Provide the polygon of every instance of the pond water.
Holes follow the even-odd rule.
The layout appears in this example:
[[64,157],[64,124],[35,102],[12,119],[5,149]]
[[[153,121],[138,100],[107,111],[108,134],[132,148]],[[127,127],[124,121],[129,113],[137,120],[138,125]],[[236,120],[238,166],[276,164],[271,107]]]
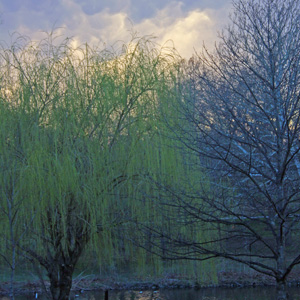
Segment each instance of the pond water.
[[[145,291],[109,291],[109,300],[272,300],[276,299],[276,290],[272,287],[257,287],[253,288],[211,288],[196,290],[191,289],[171,290]],[[104,292],[98,293],[93,292],[88,292],[73,296],[72,299],[85,300],[104,300]],[[289,288],[290,300],[300,300],[300,288]],[[23,300],[34,299],[33,295],[29,296],[16,297],[16,300]],[[44,300],[44,297],[39,297],[36,299]]]

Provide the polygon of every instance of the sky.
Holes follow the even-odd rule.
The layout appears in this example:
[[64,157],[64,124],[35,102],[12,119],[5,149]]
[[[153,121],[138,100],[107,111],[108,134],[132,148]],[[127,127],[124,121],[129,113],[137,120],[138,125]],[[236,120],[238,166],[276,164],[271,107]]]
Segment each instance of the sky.
[[211,50],[217,39],[217,34],[229,21],[228,15],[231,7],[231,0],[185,0],[181,1],[161,0],[0,0],[0,16],[1,20],[0,29],[0,42],[10,45],[16,33],[27,36],[34,40],[39,40],[45,37],[45,32],[49,32],[54,30],[55,34],[71,38],[73,46],[78,46],[86,42],[94,46],[112,45],[121,41],[127,43],[131,38],[133,31],[139,36],[150,35],[156,37],[156,42],[161,45],[172,41],[175,47],[182,56],[188,58],[196,51],[200,51],[204,43]]

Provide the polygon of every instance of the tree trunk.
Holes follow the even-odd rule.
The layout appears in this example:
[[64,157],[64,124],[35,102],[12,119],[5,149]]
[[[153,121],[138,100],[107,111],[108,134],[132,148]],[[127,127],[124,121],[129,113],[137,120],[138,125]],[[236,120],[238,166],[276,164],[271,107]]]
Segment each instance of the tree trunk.
[[69,297],[72,285],[72,277],[74,270],[76,264],[87,241],[87,234],[82,236],[82,234],[76,237],[76,243],[72,245],[70,244],[68,250],[64,252],[60,247],[57,249],[55,255],[53,256],[49,254],[48,257],[48,263],[43,265],[47,268],[48,275],[50,282],[50,289],[52,296],[52,300],[69,300]]
[[280,239],[278,250],[277,267],[277,276],[276,280],[277,284],[277,300],[284,300],[288,299],[288,294],[286,290],[286,270],[285,251],[285,236],[281,236]]
[[48,271],[48,275],[50,282],[50,290],[52,295],[52,299],[55,300],[69,300],[69,297],[72,285],[72,275],[74,270],[74,266],[72,265],[68,265],[62,264],[57,267],[58,266],[52,266],[54,267],[49,270]]
[[15,276],[16,257],[16,248],[14,243],[12,246],[12,261],[11,268],[10,285],[10,291],[9,296],[10,294],[10,299],[13,300],[15,299],[14,294]]
[[277,300],[285,300],[289,299],[288,296],[288,294],[286,288],[286,284],[285,280],[279,280],[281,279],[277,280]]
[[[69,297],[72,285],[72,276],[77,262],[81,254],[83,249],[89,240],[90,232],[90,228],[85,228],[80,224],[76,224],[76,219],[75,221],[71,219],[72,213],[72,205],[68,214],[69,218],[67,224],[68,232],[65,241],[68,246],[63,246],[63,234],[61,228],[60,223],[55,223],[58,229],[56,232],[50,232],[49,239],[44,239],[46,243],[44,246],[47,250],[47,253],[42,256],[30,249],[26,249],[26,252],[32,256],[36,260],[46,269],[50,282],[50,290],[53,300],[69,300]],[[49,224],[52,221],[50,217]],[[52,241],[48,242],[48,240]]]

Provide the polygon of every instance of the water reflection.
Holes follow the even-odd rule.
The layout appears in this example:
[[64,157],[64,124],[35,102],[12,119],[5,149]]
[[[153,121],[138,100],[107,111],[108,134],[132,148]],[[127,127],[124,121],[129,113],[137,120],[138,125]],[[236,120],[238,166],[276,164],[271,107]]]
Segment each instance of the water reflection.
[[[202,289],[197,291],[192,289],[182,290],[170,290],[148,291],[133,291],[115,292],[111,291],[109,294],[109,300],[272,300],[276,299],[276,292],[275,288],[269,287],[258,287],[256,288],[251,288],[229,289],[224,288],[210,289]],[[84,295],[88,297],[81,297],[77,299],[85,300],[104,300],[104,293],[97,293],[90,297],[88,295]],[[291,288],[289,291],[292,300],[300,300],[300,288]]]
[[[190,289],[176,290],[141,291],[123,291],[119,292],[113,291],[109,291],[109,300],[272,300],[276,299],[276,292],[275,288],[269,287],[257,287],[255,288],[244,288],[228,289],[224,288],[208,289],[194,290]],[[90,292],[76,295],[73,295],[71,299],[86,300],[104,300],[104,292],[91,293]],[[296,300],[300,300],[300,288],[289,288],[290,299]],[[23,296],[21,297],[16,297],[16,300],[21,300],[34,299],[31,297],[27,297]],[[45,300],[46,298],[42,297],[38,297],[39,300]]]

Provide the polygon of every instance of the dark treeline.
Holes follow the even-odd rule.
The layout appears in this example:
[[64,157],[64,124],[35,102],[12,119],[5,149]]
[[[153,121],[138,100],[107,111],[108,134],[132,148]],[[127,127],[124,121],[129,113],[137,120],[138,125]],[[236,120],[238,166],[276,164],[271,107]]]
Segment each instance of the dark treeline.
[[52,299],[69,299],[73,276],[83,271],[100,275],[111,275],[126,272],[144,278],[150,275],[154,278],[174,274],[204,283],[218,283],[217,274],[238,265],[273,278],[277,283],[278,299],[287,299],[286,284],[289,275],[300,262],[299,232],[300,204],[299,200],[300,162],[299,158],[300,42],[300,2],[290,0],[234,1],[234,12],[230,24],[220,36],[220,41],[213,52],[204,49],[187,61],[181,58],[174,48],[157,46],[151,37],[135,38],[117,51],[94,48],[86,44],[76,49],[72,48],[68,39],[58,44],[53,33],[38,43],[22,38],[0,51],[0,226],[1,230],[0,261],[3,279],[11,281],[10,297],[14,299],[14,285],[16,274],[29,270],[48,277]]

